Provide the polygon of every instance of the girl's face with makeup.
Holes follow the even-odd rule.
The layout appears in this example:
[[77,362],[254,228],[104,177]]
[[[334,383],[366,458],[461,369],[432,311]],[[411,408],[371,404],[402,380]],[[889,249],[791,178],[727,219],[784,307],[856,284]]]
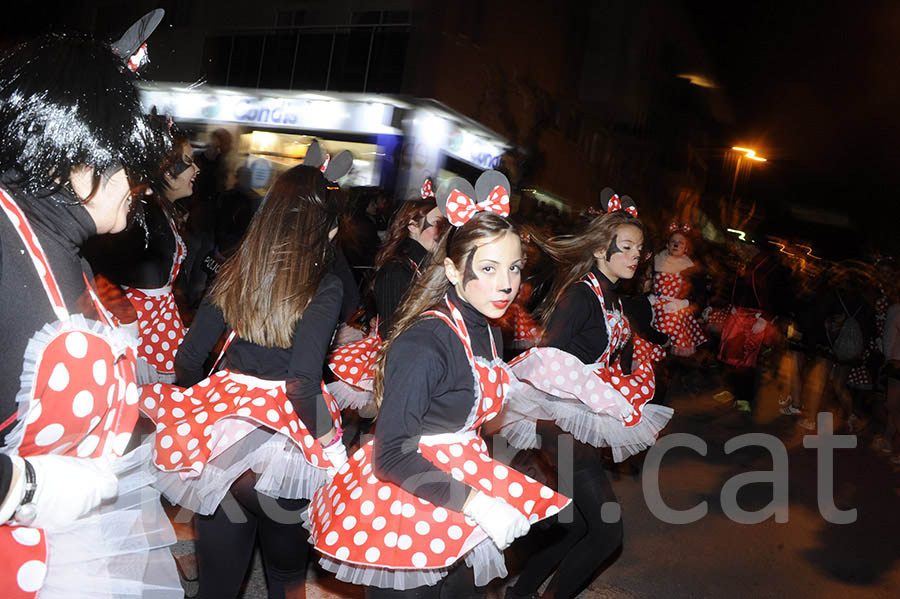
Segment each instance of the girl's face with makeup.
[[430,252],[434,250],[436,243],[436,238],[440,230],[440,225],[444,218],[439,208],[436,207],[426,214],[421,224],[411,221],[408,226],[409,236],[423,246],[426,250]]
[[643,233],[639,227],[629,224],[625,224],[618,227],[614,236],[608,248],[599,248],[594,251],[594,255],[598,269],[613,283],[621,279],[631,279],[634,275],[639,262],[643,245]]
[[686,253],[687,245],[687,238],[681,233],[675,232],[677,233],[672,234],[667,243],[667,250],[669,255],[673,257],[681,257]]
[[487,318],[495,319],[503,316],[519,290],[523,257],[521,242],[517,234],[507,231],[479,246],[464,259],[464,264],[456,265],[450,258],[446,258],[444,264],[447,277],[460,296]]

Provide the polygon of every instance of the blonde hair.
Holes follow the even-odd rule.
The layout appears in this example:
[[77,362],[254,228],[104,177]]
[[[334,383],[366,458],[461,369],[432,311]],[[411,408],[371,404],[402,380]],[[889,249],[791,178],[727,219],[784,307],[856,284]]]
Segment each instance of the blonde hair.
[[328,192],[325,178],[317,168],[300,165],[286,171],[278,177],[255,216],[235,253],[226,261],[211,290],[212,303],[221,309],[225,320],[243,339],[264,347],[291,348],[295,324],[302,316],[333,259],[334,251],[327,234],[337,225],[337,206],[334,197]]

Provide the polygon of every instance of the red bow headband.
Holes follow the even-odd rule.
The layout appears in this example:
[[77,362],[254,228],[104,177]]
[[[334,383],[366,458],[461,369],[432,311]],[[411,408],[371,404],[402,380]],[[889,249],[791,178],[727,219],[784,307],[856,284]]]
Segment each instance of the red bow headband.
[[422,199],[434,199],[435,195],[431,178],[430,177],[425,179],[420,189],[420,195]]
[[686,234],[691,232],[692,228],[688,223],[679,223],[676,221],[671,221],[668,227],[669,234],[680,232]]
[[607,213],[623,210],[631,214],[634,218],[638,218],[638,211],[636,205],[630,196],[625,195],[620,198],[611,188],[607,187],[601,191],[601,204],[605,209]]
[[457,177],[450,180],[443,189],[438,204],[448,221],[456,227],[461,227],[470,220],[479,211],[490,211],[504,217],[510,214],[509,183],[505,176],[497,171],[487,171],[479,177],[474,188],[464,179]]

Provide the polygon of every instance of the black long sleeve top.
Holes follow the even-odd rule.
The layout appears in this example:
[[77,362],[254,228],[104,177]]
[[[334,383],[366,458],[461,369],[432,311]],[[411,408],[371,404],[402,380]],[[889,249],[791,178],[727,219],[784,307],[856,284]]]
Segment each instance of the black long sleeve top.
[[401,246],[400,254],[397,258],[386,263],[377,273],[374,285],[374,293],[377,313],[381,320],[382,337],[387,339],[393,325],[393,317],[403,297],[413,282],[416,271],[416,265],[421,266],[427,255],[427,251],[420,243],[408,237]]
[[[432,503],[460,512],[471,488],[439,469],[417,452],[419,439],[423,435],[457,432],[463,429],[474,404],[475,379],[463,346],[458,337],[445,322],[437,318],[427,318],[417,322],[394,340],[385,364],[384,395],[375,432],[373,459],[374,472],[379,479],[396,484],[407,491]],[[502,355],[502,338],[498,330],[490,327],[484,316],[457,295],[451,287],[449,298],[462,314],[469,333],[474,354],[488,360],[492,358],[490,335],[494,336],[498,354]]]
[[[595,362],[605,352],[609,342],[605,318],[599,301],[589,286],[580,282],[575,282],[566,290],[552,314],[546,330],[543,345],[558,348],[573,355],[586,364]],[[613,309],[619,302],[618,283],[613,283],[594,266],[591,271],[598,280],[604,295],[604,300],[608,309]]]
[[[0,296],[4,318],[0,319],[0,338],[4,344],[0,356],[0,422],[9,422],[0,432],[0,447],[4,444],[6,436],[15,425],[14,416],[17,412],[16,396],[20,389],[25,349],[29,340],[42,327],[57,320],[32,261],[12,223],[4,214],[0,214]],[[92,279],[91,267],[80,255],[80,248],[87,239],[96,234],[96,226],[85,208],[64,192],[53,193],[49,190],[38,195],[30,195],[16,187],[14,173],[5,173],[0,179],[0,183],[25,214],[46,255],[69,312],[84,314],[87,318],[97,319],[96,311],[87,292],[84,276]],[[12,470],[6,457],[1,460],[8,465],[0,467],[0,499],[7,495]]]
[[[319,437],[332,428],[331,419],[321,394],[322,367],[338,320],[343,291],[340,279],[332,274],[326,274],[300,320],[295,325],[292,348],[263,347],[236,336],[226,351],[227,368],[268,380],[286,380],[286,393],[298,415],[314,437]],[[186,387],[197,383],[205,377],[204,363],[227,326],[220,308],[204,300],[176,356],[175,367],[178,384]]]
[[96,273],[102,274],[114,283],[125,286],[146,289],[157,289],[168,285],[176,248],[176,241],[167,216],[155,199],[148,202],[144,209],[148,232],[146,239],[143,229],[135,224],[130,225],[125,231],[116,234],[95,236],[85,245],[84,253]]
[[634,296],[621,296],[623,309],[634,332],[645,340],[658,345],[663,345],[668,341],[669,337],[667,334],[659,331],[652,326],[652,322],[653,316],[652,307],[646,295],[641,294]]

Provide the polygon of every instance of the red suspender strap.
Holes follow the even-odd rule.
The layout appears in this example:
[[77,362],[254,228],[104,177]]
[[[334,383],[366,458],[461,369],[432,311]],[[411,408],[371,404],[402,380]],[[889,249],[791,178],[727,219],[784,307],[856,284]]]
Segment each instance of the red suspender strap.
[[66,321],[69,316],[62,295],[53,275],[48,261],[38,239],[20,208],[6,191],[0,188],[0,202],[4,211],[18,233],[32,261],[41,281],[49,301],[58,318]]

